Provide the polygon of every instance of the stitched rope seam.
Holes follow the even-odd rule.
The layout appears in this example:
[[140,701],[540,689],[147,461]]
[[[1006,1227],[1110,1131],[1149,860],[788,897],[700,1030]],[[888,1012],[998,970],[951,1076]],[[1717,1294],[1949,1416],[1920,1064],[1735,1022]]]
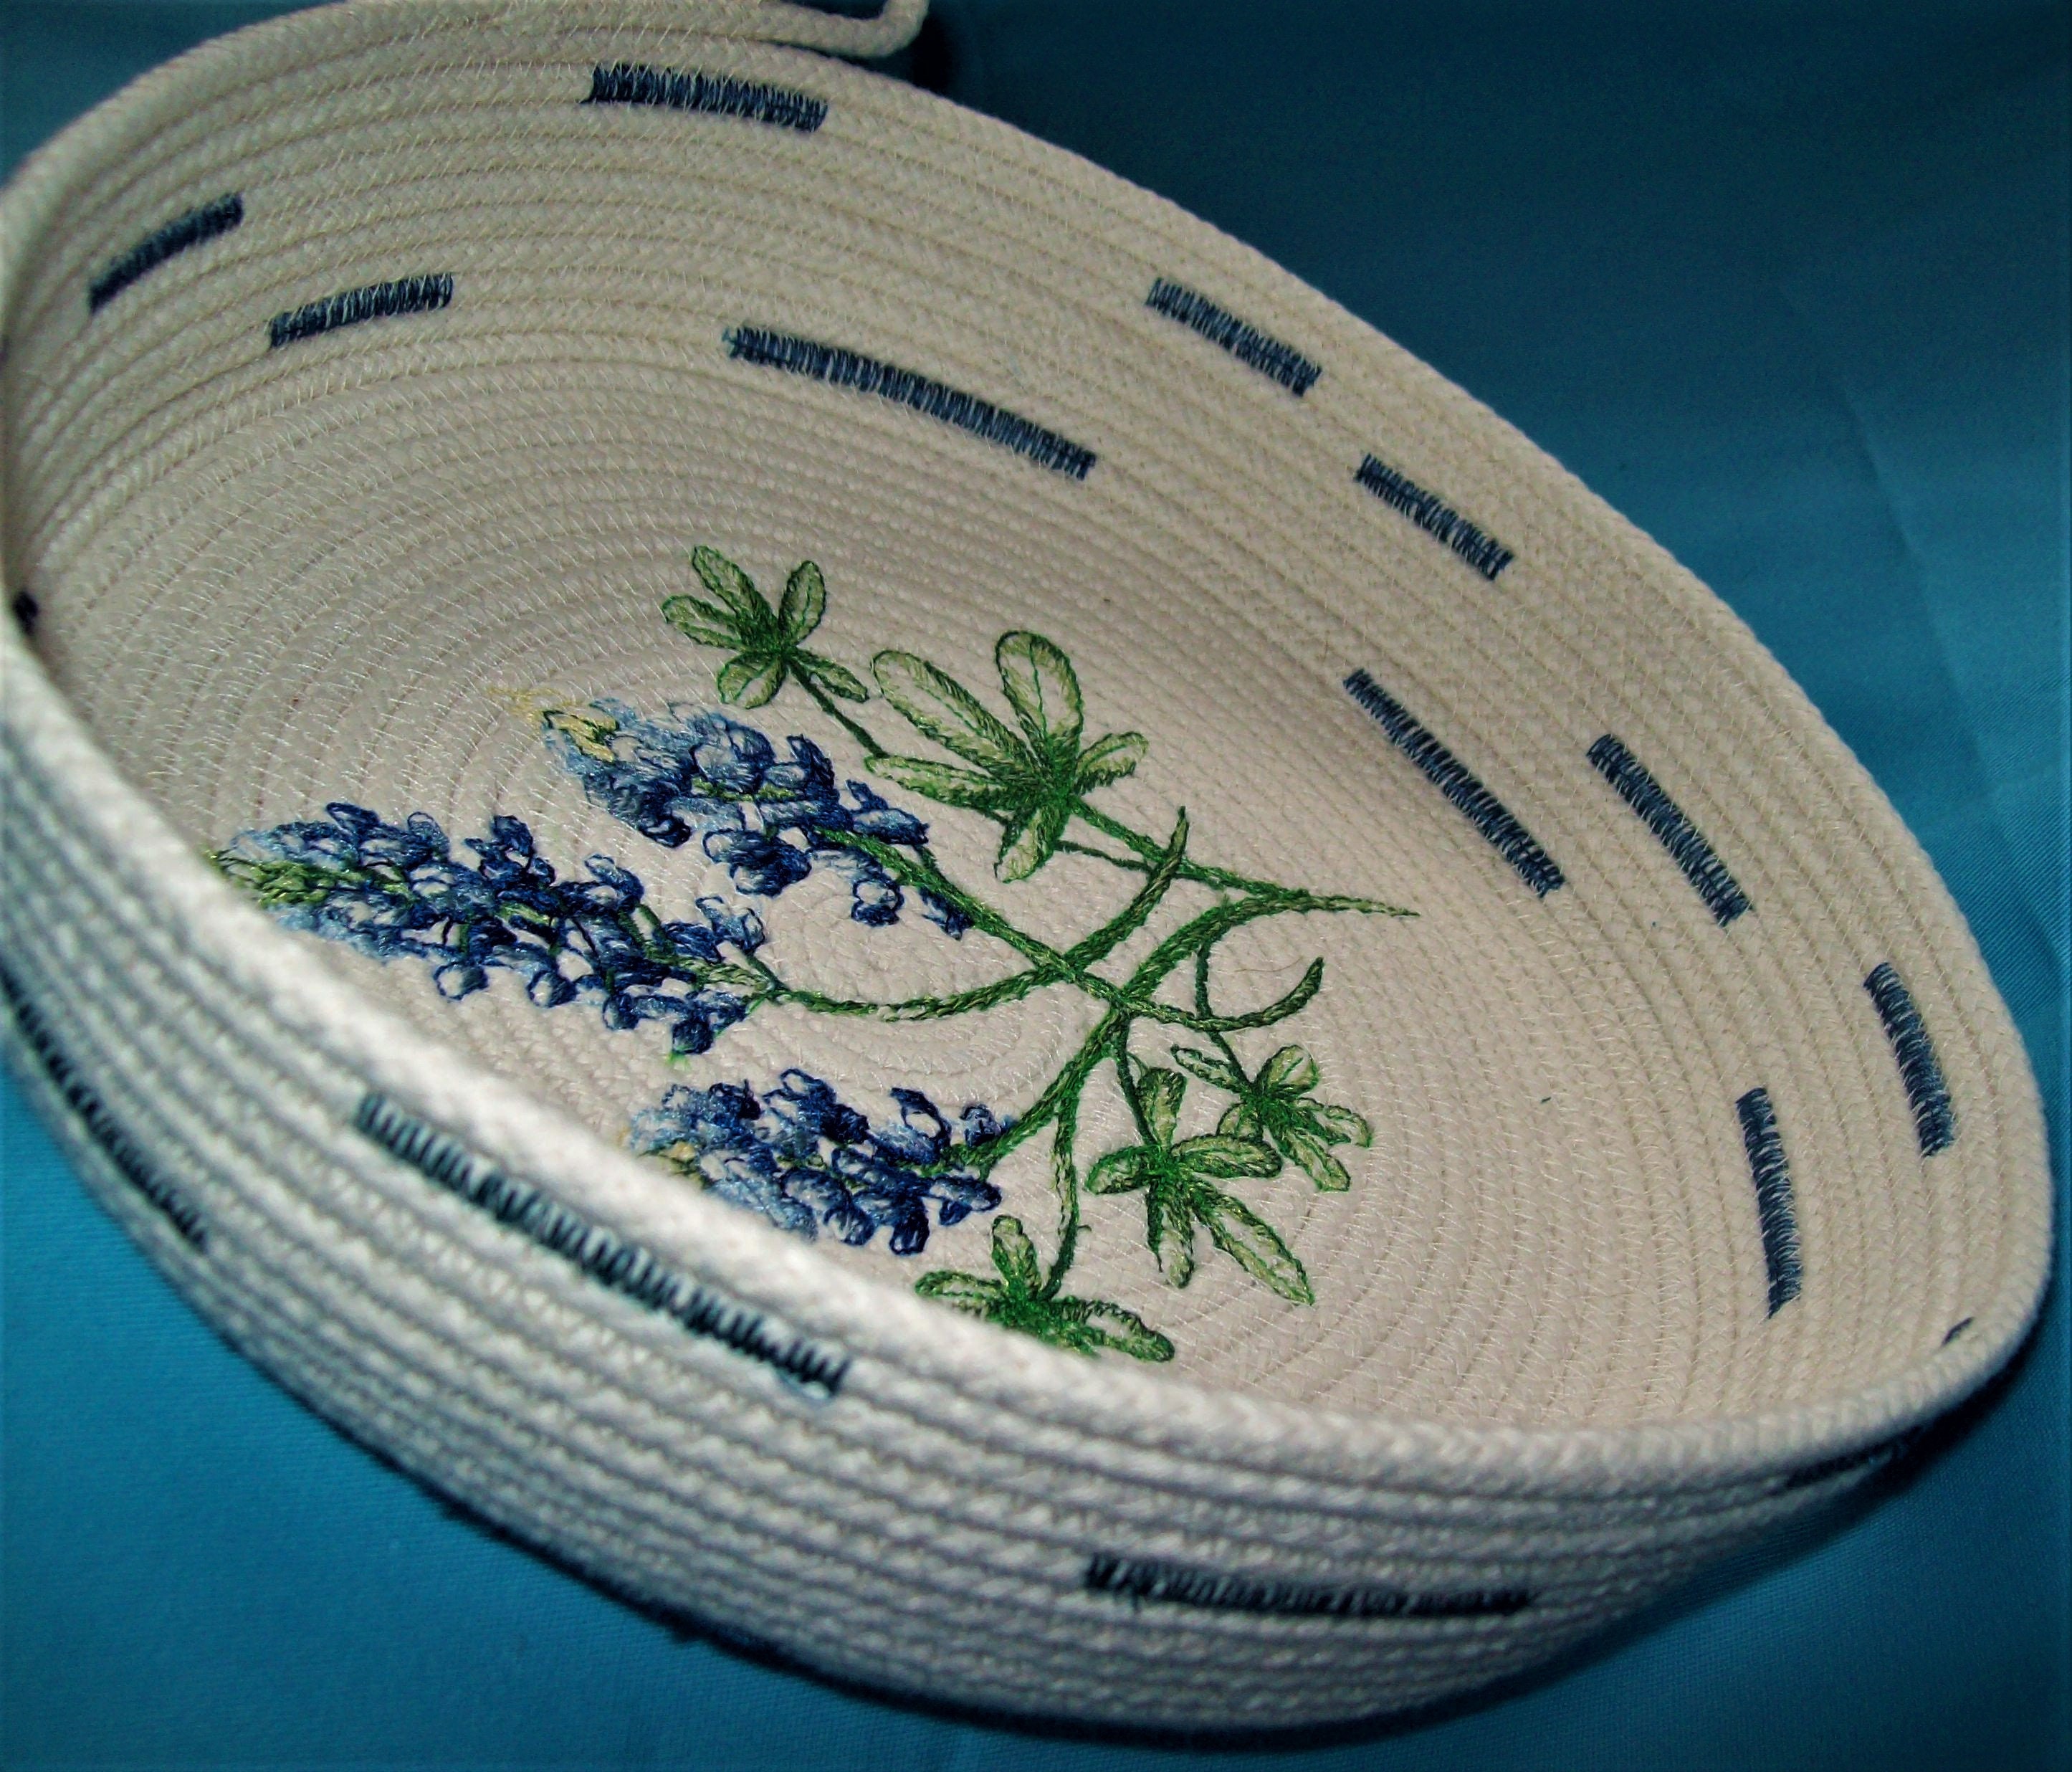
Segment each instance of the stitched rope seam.
[[1177,321],[1285,387],[1299,399],[1321,376],[1321,367],[1294,348],[1243,321],[1205,296],[1170,280],[1159,278],[1146,298],[1146,306]]
[[0,988],[27,1045],[39,1061],[54,1087],[125,1179],[197,1252],[207,1251],[207,1229],[199,1209],[154,1169],[125,1131],[83,1080],[38,1010],[9,969],[0,965]]
[[1202,1571],[1167,1562],[1096,1554],[1089,1561],[1083,1582],[1089,1593],[1112,1594],[1139,1603],[1151,1601],[1252,1614],[1348,1618],[1450,1618],[1509,1615],[1531,1605],[1534,1595],[1527,1589],[1509,1588],[1450,1593],[1416,1593],[1389,1586],[1358,1585],[1332,1585]]
[[693,70],[688,72],[622,62],[610,68],[597,64],[586,104],[641,105],[738,117],[809,134],[819,130],[828,113],[826,101],[800,91]]
[[243,223],[245,212],[241,193],[229,193],[194,209],[166,224],[110,262],[88,287],[89,311],[97,311],[125,289],[173,257],[204,242],[233,231]]
[[1516,818],[1445,746],[1403,708],[1362,668],[1352,671],[1342,685],[1355,701],[1384,728],[1389,737],[1474,824],[1540,897],[1564,885],[1564,875]]
[[919,374],[842,347],[787,334],[744,325],[723,335],[733,358],[880,397],[942,421],[1076,480],[1084,480],[1098,458],[1095,452],[1012,412]]
[[826,1399],[837,1395],[849,1365],[848,1358],[800,1338],[781,1338],[771,1334],[761,1314],[730,1301],[675,1271],[638,1245],[623,1241],[478,1158],[462,1145],[397,1107],[376,1091],[362,1097],[353,1124],[367,1137],[438,1185],[629,1300],[770,1367],[792,1384]]
[[1653,832],[1723,927],[1752,908],[1745,894],[1700,831],[1617,736],[1606,733],[1594,742],[1587,754],[1590,762]]
[[1802,1277],[1791,1180],[1774,1106],[1766,1088],[1756,1087],[1739,1098],[1737,1107],[1758,1202],[1758,1219],[1766,1267],[1768,1311],[1772,1315],[1799,1294]]
[[1864,986],[1877,1008],[1897,1062],[1914,1117],[1919,1149],[1923,1156],[1934,1155],[1955,1143],[1955,1117],[1944,1075],[1910,993],[1889,963],[1881,962],[1864,978]]
[[450,274],[439,273],[409,277],[352,289],[275,315],[269,324],[269,348],[274,349],[329,331],[379,319],[442,309],[451,304],[454,281]]
[[1513,553],[1439,498],[1371,454],[1366,455],[1354,476],[1361,485],[1447,546],[1485,578],[1493,582],[1515,557]]

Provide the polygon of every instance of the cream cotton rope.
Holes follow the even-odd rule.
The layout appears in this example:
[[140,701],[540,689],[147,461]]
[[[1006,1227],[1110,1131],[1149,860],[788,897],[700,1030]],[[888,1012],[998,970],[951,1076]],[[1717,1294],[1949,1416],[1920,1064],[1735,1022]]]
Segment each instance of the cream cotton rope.
[[872,1688],[1001,1712],[1176,1728],[1279,1727],[1402,1710],[1527,1667],[1860,1479],[2006,1361],[2036,1309],[2050,1236],[2041,1119],[2026,1059],[1953,903],[1881,794],[1742,624],[1666,555],[1460,390],[1252,251],[1069,154],[820,53],[886,54],[919,26],[919,3],[858,21],[785,5],[395,2],[305,12],[213,43],[136,84],[39,154],[2,205],[6,623],[0,970],[9,1057],[96,1195],[230,1341],[344,1433],[615,1592]]

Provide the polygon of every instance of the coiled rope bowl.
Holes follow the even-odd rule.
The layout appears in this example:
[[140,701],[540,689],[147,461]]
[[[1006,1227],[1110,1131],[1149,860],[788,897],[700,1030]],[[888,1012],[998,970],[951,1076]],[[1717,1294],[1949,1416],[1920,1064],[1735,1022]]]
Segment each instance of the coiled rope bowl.
[[2005,1361],[2035,1310],[2050,1234],[2038,1105],[2019,1042],[1950,898],[1878,791],[1742,625],[1659,550],[1466,395],[1252,252],[1066,153],[820,53],[893,47],[919,9],[860,24],[785,6],[423,2],[325,8],[226,39],[142,80],[45,150],[4,199],[4,991],[8,1054],[97,1195],[225,1337],[317,1411],[440,1491],[616,1592],[872,1688],[997,1712],[1170,1728],[1276,1728],[1404,1710],[1525,1668],[1853,1482]]

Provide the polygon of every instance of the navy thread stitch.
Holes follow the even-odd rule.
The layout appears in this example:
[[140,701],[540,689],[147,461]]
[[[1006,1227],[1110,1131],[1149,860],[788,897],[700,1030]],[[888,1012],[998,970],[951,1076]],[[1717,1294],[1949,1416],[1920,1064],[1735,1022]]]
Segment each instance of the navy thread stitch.
[[819,130],[828,113],[826,101],[800,91],[695,71],[685,72],[622,62],[609,68],[599,64],[594,69],[591,90],[584,103],[643,105],[738,117],[809,134]]
[[1968,1316],[1953,1324],[1943,1338],[1943,1345],[1947,1346],[1970,1327],[1974,1319]]
[[158,1174],[78,1073],[36,1008],[8,969],[0,966],[0,987],[27,1045],[39,1059],[53,1085],[124,1178],[170,1223],[181,1237],[199,1252],[207,1252],[208,1231],[199,1211],[181,1192]]
[[189,212],[166,224],[108,264],[88,288],[89,312],[97,310],[123,290],[179,253],[237,228],[245,217],[241,195],[232,192]]
[[442,309],[450,304],[454,290],[452,275],[442,273],[413,276],[352,289],[275,315],[269,323],[269,348],[276,349],[329,331],[377,319]]
[[1711,911],[1723,927],[1752,908],[1745,893],[1701,833],[1617,736],[1608,733],[1599,738],[1588,751],[1589,760],[1649,826]]
[[1791,1183],[1787,1161],[1773,1104],[1766,1089],[1760,1087],[1745,1092],[1736,1103],[1757,1198],[1759,1223],[1767,1273],[1768,1311],[1772,1315],[1799,1294],[1802,1275]]
[[1543,897],[1565,884],[1562,872],[1515,816],[1446,746],[1404,709],[1363,668],[1355,668],[1342,684],[1352,698],[1384,729],[1390,738],[1470,820],[1537,894]]
[[676,1322],[693,1334],[709,1338],[770,1367],[792,1384],[832,1399],[846,1374],[848,1358],[800,1338],[781,1338],[771,1334],[761,1314],[726,1299],[667,1267],[647,1250],[615,1236],[477,1157],[462,1145],[405,1112],[377,1092],[369,1091],[360,1101],[354,1124],[366,1137],[430,1179],[630,1301]]
[[1513,553],[1440,499],[1369,454],[1354,475],[1361,485],[1443,543],[1486,579],[1493,582],[1515,557]]
[[1922,1156],[1932,1155],[1950,1147],[1955,1137],[1955,1116],[1943,1074],[1912,996],[1890,964],[1881,962],[1864,978],[1864,986],[1877,1008],[1895,1057],[1914,1120],[1918,1146]]
[[17,593],[11,602],[11,615],[26,638],[33,636],[40,614],[40,606],[35,596],[26,590]]
[[1088,1593],[1114,1594],[1135,1602],[1160,1601],[1207,1609],[1288,1616],[1358,1618],[1450,1618],[1510,1615],[1531,1604],[1531,1591],[1516,1588],[1422,1593],[1388,1586],[1358,1585],[1334,1585],[1207,1572],[1160,1560],[1128,1559],[1096,1553],[1089,1561],[1083,1582]]
[[1145,305],[1183,324],[1241,361],[1270,377],[1300,399],[1322,373],[1321,367],[1289,345],[1264,334],[1202,295],[1166,278],[1155,280]]
[[919,374],[839,347],[758,327],[740,327],[724,335],[730,355],[734,358],[878,396],[942,421],[1077,480],[1084,480],[1097,459],[1096,453],[1009,411]]

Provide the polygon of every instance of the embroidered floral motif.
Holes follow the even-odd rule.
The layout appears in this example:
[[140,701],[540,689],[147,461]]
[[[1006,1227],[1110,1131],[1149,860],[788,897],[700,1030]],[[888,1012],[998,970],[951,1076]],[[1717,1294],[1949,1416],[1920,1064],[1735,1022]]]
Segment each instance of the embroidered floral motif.
[[[1297,1017],[1323,988],[1322,959],[1272,1002],[1231,1013],[1212,1006],[1211,976],[1220,944],[1252,922],[1290,915],[1409,915],[1377,900],[1284,886],[1196,860],[1184,812],[1163,842],[1106,811],[1094,796],[1137,771],[1149,746],[1135,730],[1086,740],[1084,694],[1070,658],[1045,635],[1009,631],[993,650],[1006,718],[934,662],[902,651],[879,652],[870,670],[882,701],[941,757],[892,750],[861,720],[874,695],[862,676],[807,645],[828,612],[820,569],[801,563],[775,609],[736,564],[703,547],[691,561],[703,592],[664,598],[662,615],[686,639],[726,652],[713,685],[721,702],[751,710],[795,687],[856,746],[867,772],[999,829],[993,871],[1010,895],[995,903],[944,871],[923,820],[837,769],[822,745],[800,733],[782,741],[717,709],[673,702],[658,715],[602,697],[583,705],[528,705],[550,755],[611,816],[665,849],[696,843],[744,896],[775,899],[824,866],[849,883],[851,919],[871,929],[896,923],[911,903],[952,938],[977,931],[1008,963],[990,981],[954,993],[892,1000],[838,997],[787,975],[758,915],[716,896],[697,901],[701,921],[663,922],[637,876],[601,855],[568,880],[536,853],[529,826],[503,816],[456,861],[438,824],[421,812],[393,826],[359,806],[332,804],[328,820],[245,833],[217,861],[282,920],[383,958],[419,960],[450,997],[483,989],[491,968],[513,971],[539,1005],[595,1001],[607,1028],[668,1024],[676,1056],[694,1056],[765,1005],[892,1024],[977,1015],[1047,989],[1078,991],[1100,1011],[1075,1052],[1014,1116],[972,1103],[953,1120],[919,1089],[891,1088],[895,1115],[872,1120],[804,1069],[786,1069],[773,1084],[677,1085],[631,1116],[631,1147],[794,1233],[919,1253],[932,1232],[1001,1205],[993,1173],[1014,1149],[1047,1133],[1058,1230],[1047,1264],[1019,1217],[993,1220],[991,1274],[935,1269],[916,1283],[922,1296],[1067,1350],[1169,1360],[1173,1343],[1122,1305],[1063,1290],[1087,1223],[1083,1198],[1141,1197],[1146,1248],[1167,1284],[1190,1283],[1202,1241],[1291,1304],[1314,1303],[1309,1277],[1288,1240],[1228,1184],[1270,1183],[1290,1164],[1326,1192],[1352,1185],[1339,1149],[1371,1143],[1369,1123],[1354,1110],[1318,1099],[1320,1067],[1302,1046],[1282,1043],[1252,1069],[1233,1041]],[[1128,880],[1127,902],[1068,948],[1039,939],[1013,916],[1014,890],[1065,855]],[[1126,1103],[1137,1138],[1081,1166],[1081,1101],[1106,1076]],[[1188,1075],[1224,1100],[1212,1130],[1189,1130]],[[1178,1070],[1146,1062],[1133,1046],[1162,1040]],[[1149,931],[1133,964],[1108,964],[1125,943]],[[1184,1004],[1169,987],[1185,967],[1194,986]]]
[[926,1247],[931,1203],[944,1227],[999,1205],[1000,1190],[969,1170],[968,1159],[1000,1137],[1005,1128],[983,1104],[968,1104],[954,1127],[926,1095],[909,1087],[890,1091],[899,1118],[874,1126],[861,1113],[841,1103],[828,1083],[796,1067],[783,1073],[778,1086],[759,1099],[747,1086],[722,1083],[705,1089],[672,1087],[658,1105],[634,1116],[632,1143],[636,1152],[657,1156],[723,1198],[763,1214],[780,1227],[811,1238],[823,1225],[848,1244],[864,1244],[885,1227],[893,1253],[910,1256]]

